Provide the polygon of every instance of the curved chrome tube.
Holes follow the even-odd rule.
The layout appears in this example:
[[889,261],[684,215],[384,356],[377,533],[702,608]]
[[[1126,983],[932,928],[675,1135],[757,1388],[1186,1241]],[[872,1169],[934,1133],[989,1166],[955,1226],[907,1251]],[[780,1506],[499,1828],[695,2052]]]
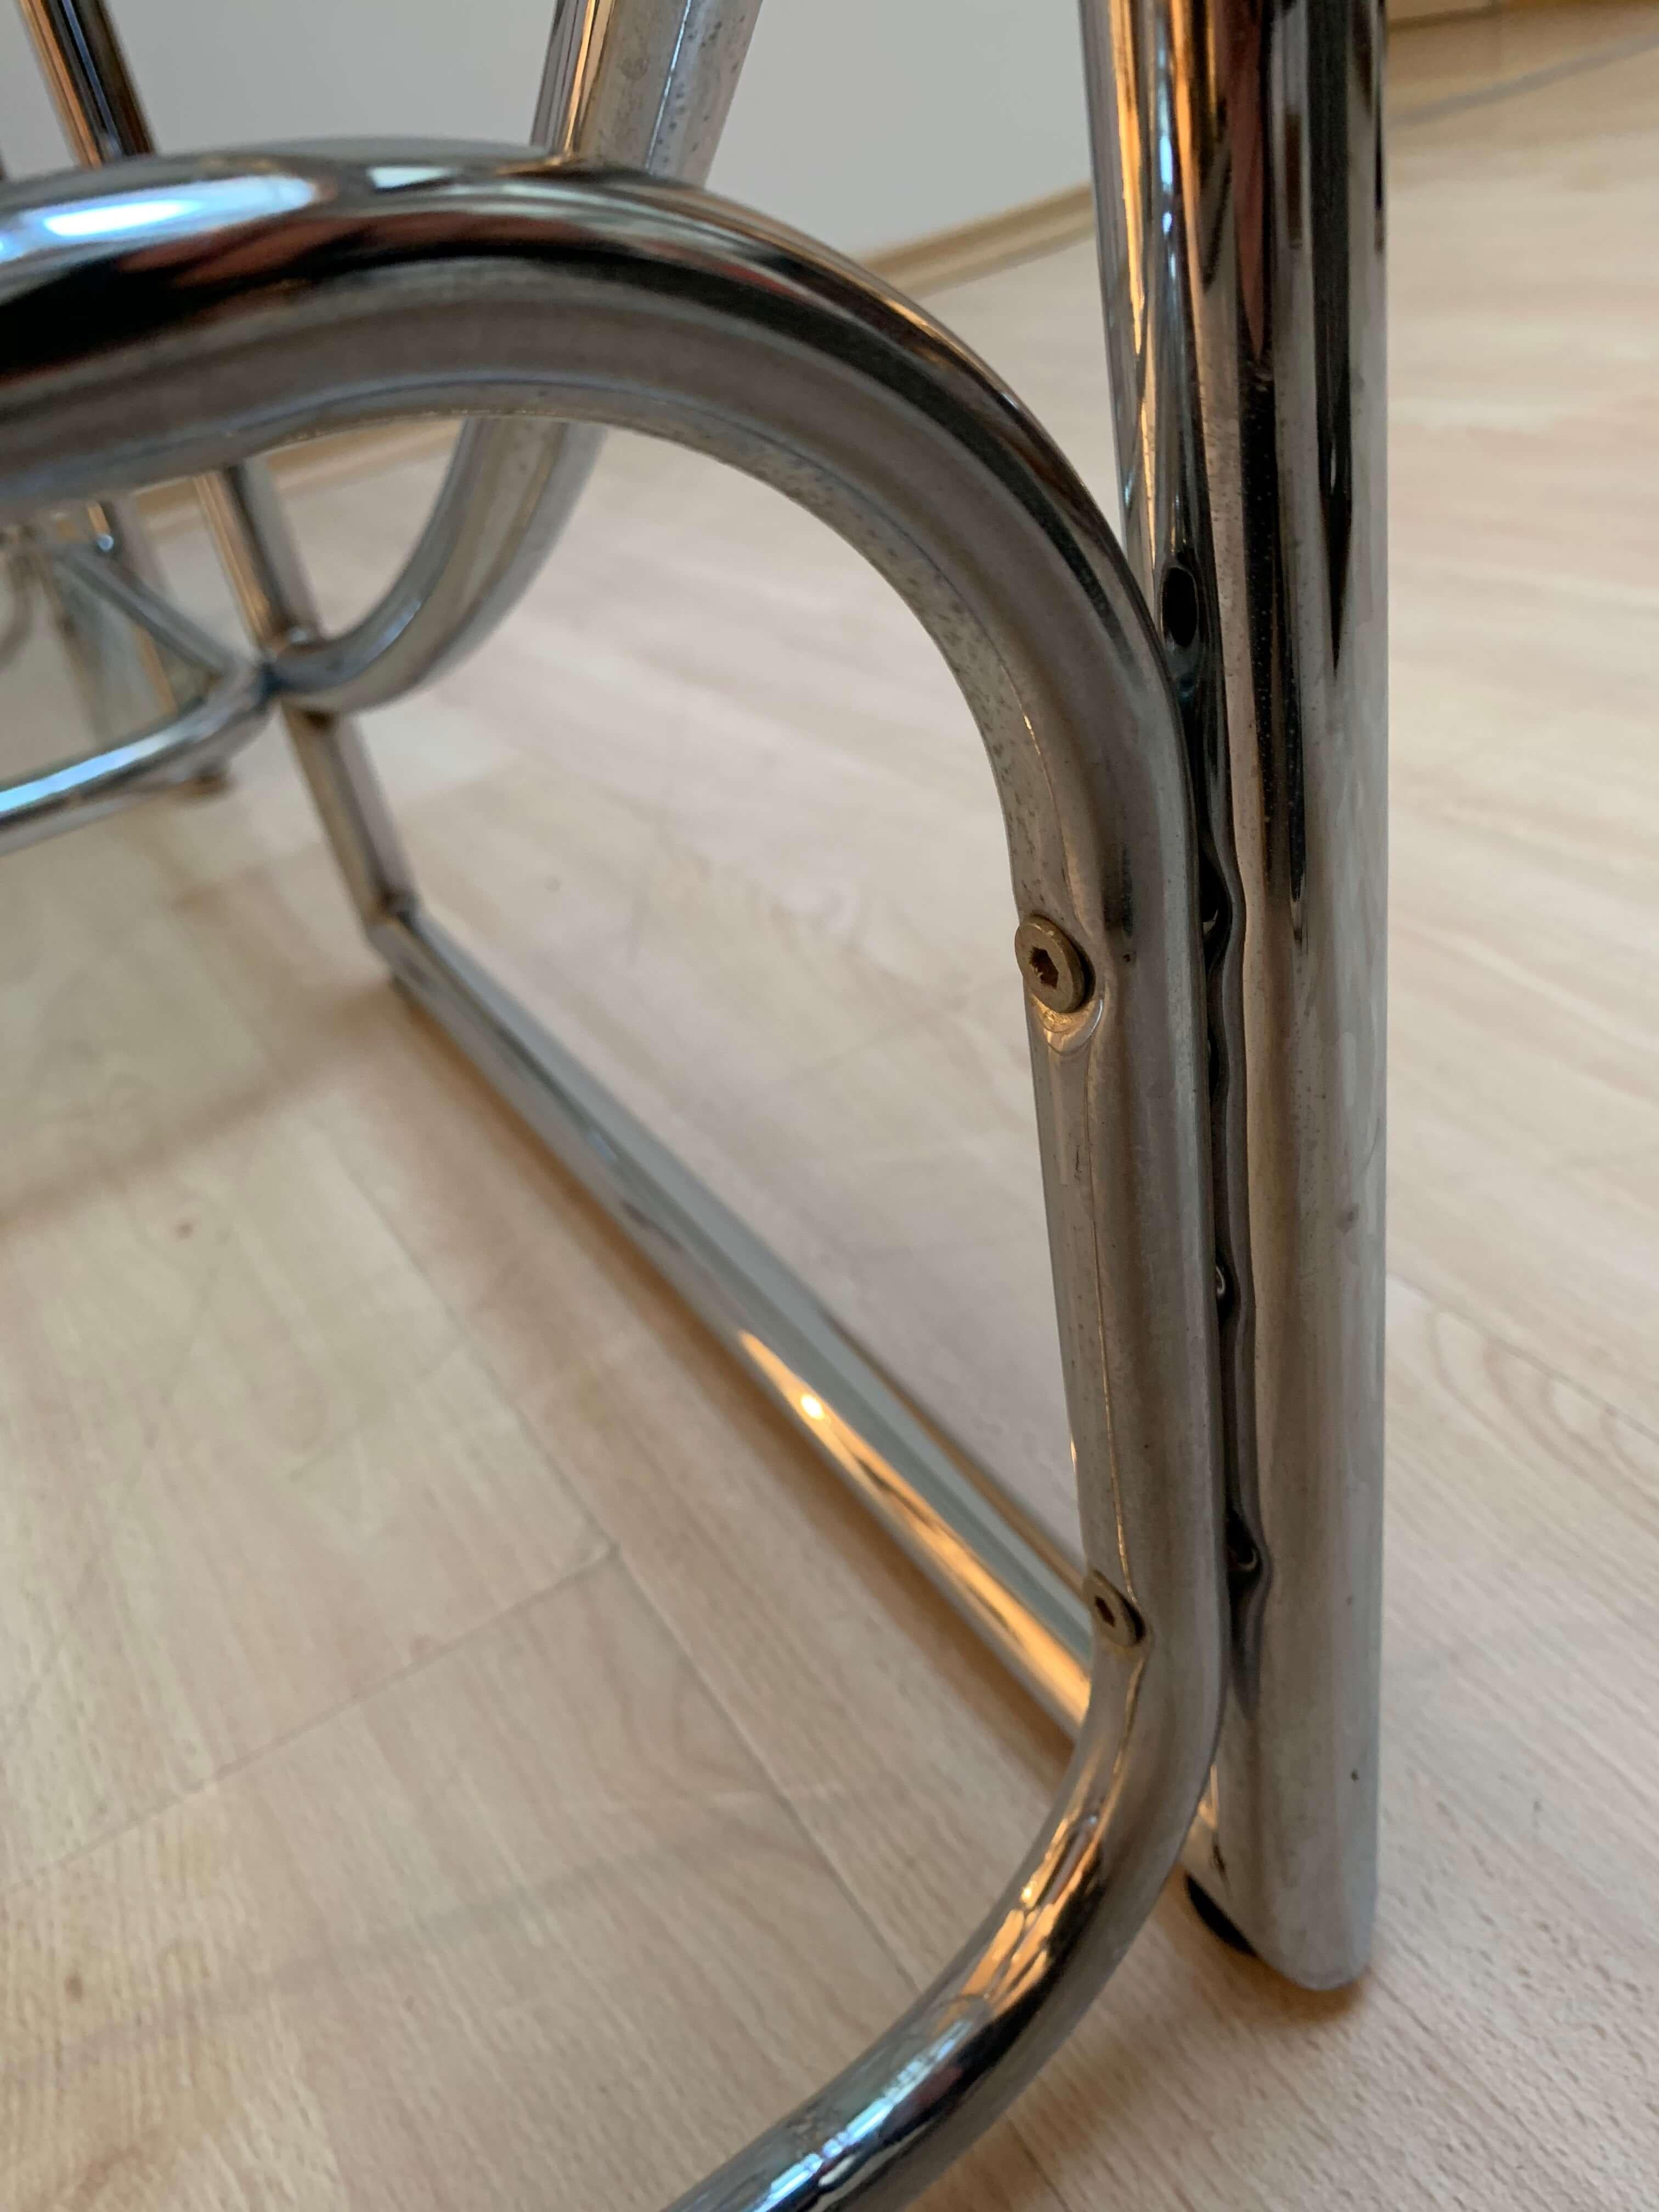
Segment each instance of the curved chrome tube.
[[1121,1737],[1116,1698],[1097,1691],[1051,1823],[975,1937],[903,2018],[829,2086],[677,2202],[672,2212],[821,2212],[821,2208],[900,2206],[925,2187],[1008,2102],[1064,2036],[1115,1968],[1161,1887],[1169,1824],[1164,1758],[1172,1736],[1185,1736],[1191,1718],[1171,1703],[1169,1675],[1158,1686],[1155,1653],[1131,1666]]
[[[594,427],[496,420],[465,424],[433,510],[404,567],[377,603],[347,631],[333,638],[317,635],[313,599],[294,559],[291,533],[254,469],[203,479],[198,487],[225,561],[248,609],[262,602],[271,620],[253,627],[290,710],[343,717],[389,702],[432,679],[477,645],[510,611],[538,571],[583,490],[601,439]],[[549,159],[580,159],[702,180],[713,157],[761,0],[564,0],[556,9],[532,137]],[[19,0],[68,139],[82,161],[91,167],[155,152],[148,123],[104,0]],[[316,749],[290,721],[303,760]],[[264,583],[281,572],[288,589],[266,592]]]
[[[377,603],[348,630],[329,639],[297,638],[272,658],[276,684],[307,705],[341,714],[368,711],[428,683],[470,652],[508,614],[538,573],[579,500],[600,446],[600,432],[589,425],[477,420],[463,426],[436,502],[405,565]],[[702,183],[712,161],[761,0],[576,0],[556,9],[532,140],[548,154]]]
[[471,651],[508,614],[534,579],[575,507],[602,444],[602,433],[586,425],[473,420],[460,431],[435,502],[403,568],[378,603],[349,628],[335,636],[312,638],[296,631],[270,656],[273,678],[281,692],[308,708],[350,714],[387,703],[437,678]]
[[[723,459],[781,488],[861,549],[914,608],[953,669],[981,729],[1004,811],[1017,908],[1062,933],[1082,980],[1076,1005],[1026,998],[1054,1277],[1096,1638],[1090,1713],[1048,1826],[975,1938],[905,2017],[828,2088],[682,2201],[686,2212],[769,2212],[907,2201],[1015,2094],[1100,1988],[1175,1865],[1209,1765],[1221,1711],[1225,1647],[1218,1368],[1193,813],[1176,712],[1141,601],[1104,524],[1060,455],[977,362],[917,310],[793,235],[680,187],[462,156],[423,145],[356,162],[307,152],[125,166],[66,204],[63,179],[8,197],[0,217],[0,519],[100,489],[218,466],[283,437],[398,413],[512,408],[652,431]],[[546,1079],[408,893],[386,902],[374,932],[398,972],[459,1034],[495,1056],[502,1089]]]
[[271,690],[265,672],[230,653],[187,617],[130,577],[107,556],[89,548],[59,548],[52,554],[55,563],[158,644],[214,678],[204,694],[147,731],[88,755],[0,785],[0,855],[94,820],[148,793],[215,772],[262,726],[270,704]]

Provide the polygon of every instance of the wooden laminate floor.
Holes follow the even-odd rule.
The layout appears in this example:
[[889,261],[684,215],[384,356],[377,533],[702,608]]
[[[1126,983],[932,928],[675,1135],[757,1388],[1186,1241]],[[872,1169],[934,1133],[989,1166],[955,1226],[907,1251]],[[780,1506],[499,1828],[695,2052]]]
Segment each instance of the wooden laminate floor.
[[[1064,1760],[1058,1737],[358,947],[296,780],[273,738],[219,799],[158,803],[14,859],[0,876],[0,2205],[8,2212],[499,2212],[502,2207],[648,2209],[690,2180],[855,2051],[946,1957],[1033,1832]],[[1659,11],[1572,10],[1413,32],[1395,43],[1391,212],[1394,678],[1388,1577],[1382,1891],[1375,1966],[1354,1990],[1315,1998],[1218,1948],[1174,1888],[1062,2058],[931,2201],[939,2208],[1650,2206],[1659,2170]],[[1069,1512],[1012,920],[989,776],[964,712],[910,621],[853,556],[773,495],[668,448],[617,440],[557,560],[488,653],[373,726],[435,900],[1040,1510]],[[1087,246],[963,283],[932,302],[1019,389],[1103,489],[1109,461]],[[362,605],[391,567],[430,496],[437,457],[310,491],[298,514],[336,613]],[[1,694],[20,764],[73,712],[44,646]],[[224,618],[205,548],[188,532],[165,556],[183,594]]]

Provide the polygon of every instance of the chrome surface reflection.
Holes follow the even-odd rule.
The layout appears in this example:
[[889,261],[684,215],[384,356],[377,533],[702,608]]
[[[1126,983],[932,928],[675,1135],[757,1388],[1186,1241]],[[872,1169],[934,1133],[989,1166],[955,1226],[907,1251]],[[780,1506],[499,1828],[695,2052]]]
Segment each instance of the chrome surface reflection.
[[[152,239],[140,228],[110,240],[95,264],[24,241],[0,265],[0,517],[166,474],[228,470],[258,446],[354,420],[500,406],[614,423],[673,438],[762,477],[836,528],[891,581],[935,639],[975,714],[1002,803],[1018,910],[1047,916],[1082,952],[1094,988],[1073,1012],[1025,1000],[1086,1567],[1132,1606],[1139,1640],[1095,1643],[1090,1707],[1052,1819],[988,1919],[936,1984],[860,2062],[682,2202],[703,2212],[904,2203],[1002,2108],[1065,2033],[1121,1956],[1177,1856],[1207,1773],[1224,1694],[1226,1637],[1217,1346],[1194,822],[1179,726],[1158,645],[1111,536],[1060,454],[975,361],[918,311],[792,235],[683,188],[409,148],[394,159],[427,180],[382,188],[372,161],[281,153],[125,169],[111,192],[188,196],[200,180],[289,174],[315,186],[305,211]],[[370,933],[408,985],[551,1142],[592,1112],[530,1023],[428,918],[348,811],[330,827],[349,846]],[[562,1150],[624,1219],[629,1175],[604,1115]],[[40,196],[19,192],[0,210],[0,238],[20,240]],[[313,751],[338,750],[338,729],[319,718]],[[249,570],[248,601],[288,584]],[[813,1377],[787,1345],[771,1343],[792,1376]],[[651,1249],[653,1218],[629,1224]]]
[[1207,1833],[1196,1838],[1191,1868],[1265,1958],[1300,1983],[1323,1987],[1352,1979],[1366,1960],[1376,1888],[1382,1413],[1387,738],[1382,22],[1376,0],[1227,12],[1200,0],[1084,0],[1104,299],[1126,546],[1162,629],[1182,711],[1200,816],[1234,1620],[1232,1678]]

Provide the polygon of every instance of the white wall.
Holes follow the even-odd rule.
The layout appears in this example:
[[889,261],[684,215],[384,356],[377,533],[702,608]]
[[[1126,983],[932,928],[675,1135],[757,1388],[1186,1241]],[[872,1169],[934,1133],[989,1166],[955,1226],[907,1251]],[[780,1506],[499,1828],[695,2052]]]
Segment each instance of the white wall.
[[[1085,181],[1088,158],[1073,0],[767,0],[712,180],[714,186],[855,253],[908,241]],[[551,0],[124,0],[113,10],[163,150],[339,134],[425,134],[519,142],[529,130]],[[13,174],[61,167],[67,158],[14,8],[0,3],[0,148]]]

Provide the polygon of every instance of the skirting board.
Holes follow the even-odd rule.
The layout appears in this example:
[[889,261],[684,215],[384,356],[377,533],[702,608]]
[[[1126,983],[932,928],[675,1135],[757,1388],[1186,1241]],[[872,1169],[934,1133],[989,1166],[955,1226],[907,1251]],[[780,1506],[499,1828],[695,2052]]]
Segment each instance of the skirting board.
[[1091,189],[1085,182],[996,215],[882,250],[866,258],[871,269],[898,289],[915,295],[928,293],[1063,246],[1091,234],[1093,220]]

